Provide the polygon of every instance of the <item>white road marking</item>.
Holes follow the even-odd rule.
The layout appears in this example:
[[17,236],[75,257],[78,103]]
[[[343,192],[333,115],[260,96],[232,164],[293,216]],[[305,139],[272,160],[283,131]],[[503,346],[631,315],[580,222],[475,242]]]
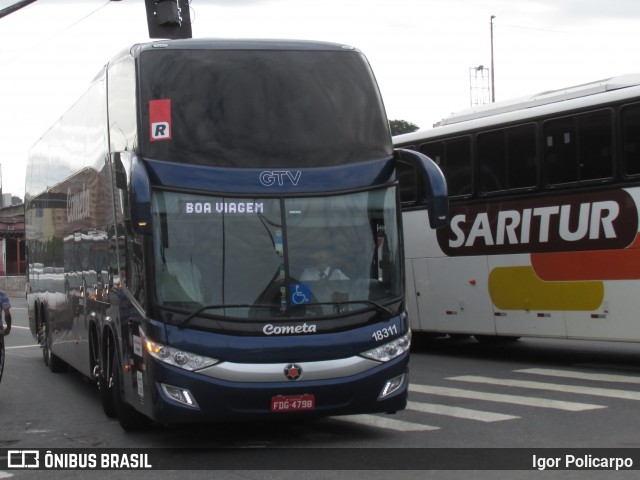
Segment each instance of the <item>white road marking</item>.
[[398,420],[374,415],[365,414],[363,415],[354,415],[346,417],[334,417],[335,419],[342,420],[346,420],[352,423],[403,432],[416,431],[428,431],[441,429],[439,427]]
[[529,381],[525,381],[495,378],[479,376],[462,376],[448,378],[448,380],[496,385],[511,387],[553,391],[568,393],[589,395],[630,400],[640,400],[640,391],[632,391],[591,387],[568,385],[557,384]]
[[516,419],[521,417],[490,412],[475,410],[453,406],[416,402],[408,402],[407,409],[420,412],[454,417],[485,422],[493,422]]
[[514,372],[557,377],[607,382],[615,382],[635,384],[640,384],[640,376],[589,373],[572,371],[550,369],[534,368],[517,370]]
[[607,408],[606,406],[541,398],[475,391],[455,388],[420,385],[411,384],[409,390],[415,392],[436,395],[462,398],[488,401],[544,408],[556,409],[570,411],[580,411]]

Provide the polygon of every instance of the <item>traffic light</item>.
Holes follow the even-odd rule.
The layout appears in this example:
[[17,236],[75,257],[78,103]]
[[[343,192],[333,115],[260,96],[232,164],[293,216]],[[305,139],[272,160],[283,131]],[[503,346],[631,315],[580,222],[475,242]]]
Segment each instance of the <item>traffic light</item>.
[[145,0],[145,3],[149,34],[149,38],[160,38],[173,39],[192,38],[192,33],[189,6],[189,0]]

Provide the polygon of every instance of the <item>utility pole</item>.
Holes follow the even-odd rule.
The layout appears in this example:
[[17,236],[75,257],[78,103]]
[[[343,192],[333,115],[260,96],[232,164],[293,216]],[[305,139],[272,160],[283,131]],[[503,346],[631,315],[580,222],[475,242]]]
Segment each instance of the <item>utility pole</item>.
[[491,55],[491,65],[490,69],[491,79],[491,102],[494,103],[495,101],[495,74],[494,57],[493,34],[493,21],[496,17],[495,15],[491,15],[490,20],[490,33]]

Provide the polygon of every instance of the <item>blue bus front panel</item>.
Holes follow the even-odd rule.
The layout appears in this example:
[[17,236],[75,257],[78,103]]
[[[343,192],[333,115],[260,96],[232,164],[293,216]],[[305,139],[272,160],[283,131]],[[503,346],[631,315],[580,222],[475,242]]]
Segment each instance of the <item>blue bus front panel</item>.
[[[151,394],[151,401],[143,411],[157,421],[168,424],[175,423],[218,422],[274,419],[304,416],[321,416],[400,411],[405,408],[407,400],[408,380],[408,353],[402,357],[366,372],[345,378],[306,382],[252,383],[222,381],[191,372],[184,372],[154,360],[148,363],[150,377],[154,378]],[[273,403],[277,396],[308,398],[313,398],[314,408],[310,409],[273,412]],[[164,389],[163,384],[187,390],[197,406],[191,407],[170,398]],[[378,399],[387,381],[402,376],[402,386],[385,399]]]
[[[187,338],[208,339],[211,346],[198,354],[216,356],[223,361],[197,371],[189,371],[154,358],[146,349],[147,339],[141,329],[141,340],[134,340],[134,351],[125,362],[133,368],[125,368],[124,381],[127,402],[148,416],[162,423],[180,423],[237,421],[306,416],[319,416],[400,411],[407,405],[409,351],[385,362],[363,357],[361,353],[383,345],[377,337],[381,331],[394,331],[398,338],[409,335],[407,316],[402,315],[383,322],[341,332],[313,335],[284,336],[275,338],[259,337],[232,337],[213,333],[168,327],[186,351]],[[157,322],[153,322],[155,332],[159,331]]]

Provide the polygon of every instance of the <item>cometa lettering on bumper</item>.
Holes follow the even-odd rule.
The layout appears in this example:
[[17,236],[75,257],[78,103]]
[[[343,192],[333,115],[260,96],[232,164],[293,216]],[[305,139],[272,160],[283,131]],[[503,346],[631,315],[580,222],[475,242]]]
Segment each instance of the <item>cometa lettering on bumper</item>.
[[263,327],[263,333],[266,335],[292,335],[296,334],[317,333],[317,325],[313,324],[307,324],[305,323],[301,325],[289,325],[275,326],[271,324],[268,324]]

